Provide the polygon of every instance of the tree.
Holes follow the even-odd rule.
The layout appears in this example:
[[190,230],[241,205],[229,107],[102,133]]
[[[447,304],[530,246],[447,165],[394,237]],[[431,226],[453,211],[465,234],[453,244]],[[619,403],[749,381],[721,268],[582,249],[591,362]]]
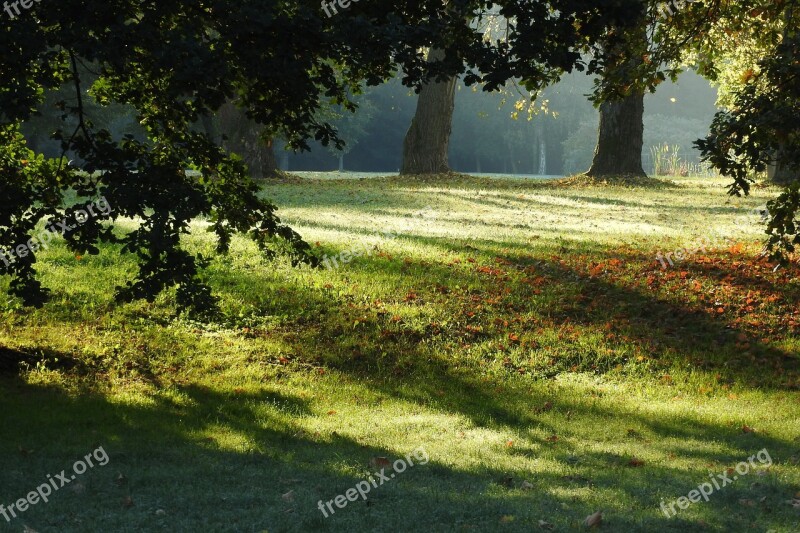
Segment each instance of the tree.
[[[0,66],[0,200],[0,250],[14,250],[13,257],[0,261],[0,273],[12,275],[10,290],[28,304],[42,305],[48,294],[36,276],[37,245],[33,239],[40,221],[51,227],[63,224],[63,236],[74,253],[98,254],[100,243],[118,243],[122,252],[136,255],[139,265],[135,278],[117,289],[119,300],[151,299],[173,286],[178,307],[201,310],[214,308],[214,299],[200,272],[209,259],[189,252],[180,245],[191,220],[201,216],[210,219],[219,254],[227,251],[234,233],[248,233],[267,254],[287,250],[295,263],[318,263],[306,241],[277,218],[275,206],[260,197],[242,162],[229,156],[198,123],[229,101],[235,101],[252,120],[296,149],[307,149],[309,139],[341,145],[333,127],[315,118],[323,102],[333,101],[352,110],[347,95],[364,82],[374,86],[391,77],[398,67],[403,68],[405,85],[417,87],[431,79],[464,74],[465,82],[494,90],[513,78],[521,78],[531,91],[553,80],[547,73],[584,65],[580,53],[612,24],[620,26],[634,0],[524,2],[508,0],[496,2],[509,24],[509,37],[501,43],[484,40],[483,35],[462,21],[482,16],[496,3],[468,0],[448,6],[439,3],[361,2],[334,20],[323,15],[317,2],[243,0],[233,3],[158,3],[130,0],[64,0],[2,22]],[[73,167],[31,152],[19,131],[20,125],[36,114],[46,91],[69,86],[72,97],[59,105],[76,126],[63,125],[56,134],[64,153],[75,153],[81,163]],[[144,130],[145,140],[96,127],[85,113],[90,98],[101,106],[128,105]],[[88,200],[102,198],[114,208],[86,219],[83,208]],[[421,49],[442,48],[446,60],[429,67]],[[120,217],[141,221],[138,227],[127,232],[112,226]],[[87,84],[89,71],[98,74]],[[594,71],[596,60],[585,65]]]
[[604,100],[600,105],[600,121],[597,144],[591,167],[587,175],[594,178],[609,176],[646,176],[642,163],[642,153],[644,142],[644,99],[645,93],[641,88],[636,88],[620,99]]
[[[432,80],[422,86],[418,98],[416,112],[404,140],[402,164],[400,173],[404,175],[413,174],[440,174],[450,172],[448,157],[449,141],[452,128],[452,121],[455,105],[455,93],[458,77],[449,76],[442,80]],[[440,49],[431,49],[428,56],[429,63],[436,63],[445,60],[445,52]]]
[[[721,2],[714,0],[705,11],[689,10],[681,16],[674,17],[675,21],[671,28],[673,37],[681,39],[682,34],[695,32],[694,38],[686,41],[691,44],[686,62],[695,64],[701,72],[719,87],[719,105],[729,110],[734,110],[734,103],[738,94],[749,84],[755,81],[762,60],[774,53],[775,48],[783,41],[792,25],[794,1],[780,0],[776,1],[756,0],[748,2]],[[767,167],[769,179],[779,185],[790,183],[798,178],[783,161],[785,151],[779,146],[772,154],[772,158]],[[763,79],[759,83],[759,90],[769,93],[773,88],[762,83]],[[697,27],[703,28],[698,33]]]
[[[636,21],[634,30],[628,32],[629,38],[622,43],[604,45],[602,52],[605,62],[604,78],[617,85],[613,93],[605,95],[598,95],[600,118],[597,143],[592,165],[587,175],[594,178],[600,178],[608,176],[627,177],[639,177],[646,176],[642,162],[642,156],[644,141],[644,102],[647,85],[646,81],[640,78],[640,70],[648,51],[648,19],[647,15],[648,3],[643,2],[639,10],[631,12],[631,18]],[[610,29],[612,35],[620,31],[617,27]],[[649,8],[654,8],[651,2]]]
[[[734,180],[729,193],[736,195],[748,194],[753,180],[753,172],[763,172],[775,159],[775,153],[781,154],[781,163],[789,174],[795,176],[800,172],[800,123],[797,118],[800,114],[800,87],[797,82],[800,77],[800,37],[793,31],[778,46],[771,57],[763,59],[759,64],[759,73],[735,94],[733,101],[734,110],[719,113],[715,119],[708,137],[697,142],[703,156],[724,174]],[[785,185],[781,195],[768,203],[769,216],[767,249],[771,259],[785,263],[800,243],[800,181],[794,180]],[[770,85],[772,90],[769,94],[758,87],[762,84]]]
[[692,43],[692,57],[700,72],[722,84],[723,101],[727,108],[716,115],[709,136],[696,142],[704,158],[724,175],[733,179],[728,192],[735,196],[747,195],[756,175],[772,166],[780,170],[772,176],[782,183],[783,191],[768,204],[767,239],[765,249],[770,258],[785,264],[800,242],[798,213],[800,209],[800,182],[796,179],[800,172],[800,125],[796,120],[800,107],[800,92],[796,82],[800,74],[798,63],[800,55],[799,25],[796,0],[763,0],[722,2],[715,0],[705,9],[686,9],[670,26],[669,30],[678,36],[691,36],[684,41]]
[[[256,179],[272,178],[280,175],[274,149],[274,139],[265,130],[252,120],[248,119],[244,111],[232,103],[227,103],[219,109],[217,116],[221,137],[218,141],[225,149],[241,156],[251,176]],[[208,117],[209,122],[212,117]]]
[[339,160],[338,168],[340,172],[344,171],[344,159],[366,134],[367,129],[374,118],[375,107],[368,95],[363,89],[359,89],[357,95],[351,95],[350,99],[358,106],[357,110],[349,111],[341,105],[333,105],[323,111],[320,116],[335,127],[338,137],[344,142],[343,146],[328,145],[328,151]]
[[[322,99],[346,104],[348,91],[364,79],[377,83],[391,75],[398,59],[413,72],[424,62],[416,51],[440,33],[437,9],[404,10],[402,15],[374,12],[374,17],[353,17],[345,27],[327,20],[313,8],[290,2],[263,2],[248,0],[227,6],[186,4],[153,5],[130,0],[79,3],[70,0],[1,23],[9,27],[0,36],[5,51],[0,62],[0,195],[5,201],[0,208],[0,247],[15,251],[0,264],[0,272],[12,275],[11,292],[30,304],[41,305],[48,297],[34,270],[38,248],[34,235],[41,220],[51,227],[63,221],[68,246],[77,254],[97,254],[101,242],[119,243],[123,251],[139,258],[137,278],[118,288],[119,300],[150,299],[174,285],[179,308],[213,309],[213,296],[199,275],[207,260],[181,248],[181,236],[189,232],[189,221],[202,215],[211,220],[220,253],[227,251],[233,233],[248,233],[267,254],[287,250],[295,262],[318,263],[306,242],[275,215],[276,206],[260,198],[241,161],[232,158],[196,125],[232,99],[246,111],[247,117],[269,131],[283,134],[295,148],[305,148],[310,136],[326,143],[338,143],[333,127],[314,119]],[[76,126],[64,122],[56,135],[65,153],[75,153],[82,164],[70,167],[60,160],[47,160],[29,151],[18,127],[38,111],[44,90],[70,87],[72,97],[59,105]],[[108,129],[96,128],[85,112],[91,99],[103,107],[118,103],[132,107],[148,138],[116,137]],[[114,208],[84,221],[83,204],[101,196]],[[123,217],[141,220],[139,227],[120,236],[107,223]],[[78,191],[78,200],[68,202],[70,190]],[[426,24],[434,24],[435,31],[426,31]],[[89,84],[89,71],[98,73]],[[185,170],[197,169],[199,177]]]

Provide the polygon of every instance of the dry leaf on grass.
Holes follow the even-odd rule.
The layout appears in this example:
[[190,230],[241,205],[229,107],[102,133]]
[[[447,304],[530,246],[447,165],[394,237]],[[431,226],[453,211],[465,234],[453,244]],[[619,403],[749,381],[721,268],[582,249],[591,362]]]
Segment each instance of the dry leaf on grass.
[[291,504],[294,500],[294,491],[292,490],[284,494],[282,494],[281,498],[286,502]]
[[376,469],[387,468],[391,468],[392,463],[388,458],[384,457],[373,457],[370,461],[370,465]]
[[554,525],[548,522],[543,520],[538,520],[538,524],[541,529],[550,530],[554,529]]
[[601,510],[585,518],[584,525],[589,528],[598,527],[602,523],[603,515]]
[[520,487],[521,489],[526,490],[532,490],[534,487],[535,486],[531,483],[525,480],[521,483]]

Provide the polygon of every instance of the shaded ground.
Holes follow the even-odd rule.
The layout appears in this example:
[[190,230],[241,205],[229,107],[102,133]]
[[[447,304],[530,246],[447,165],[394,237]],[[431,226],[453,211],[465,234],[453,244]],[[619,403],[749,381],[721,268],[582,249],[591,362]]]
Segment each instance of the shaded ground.
[[[585,516],[603,509],[607,531],[799,531],[800,512],[788,502],[800,497],[800,436],[797,271],[777,272],[753,259],[758,248],[758,227],[742,225],[740,213],[764,202],[768,189],[739,205],[728,203],[722,181],[685,179],[672,188],[565,187],[551,183],[463,177],[455,179],[287,180],[264,189],[282,208],[282,215],[324,254],[369,250],[334,270],[310,271],[262,261],[247,241],[235,241],[232,256],[216,260],[208,272],[225,313],[214,325],[173,318],[171,294],[152,304],[112,305],[109,293],[131,273],[132,264],[110,252],[78,261],[56,246],[43,261],[45,280],[58,297],[42,310],[26,310],[6,301],[0,332],[0,503],[11,504],[100,445],[109,452],[109,464],[93,469],[8,524],[0,514],[0,531],[139,531],[143,530],[286,531],[530,531],[544,521],[560,531],[581,529]],[[343,493],[380,467],[379,456],[394,461],[421,446],[429,458],[326,519],[316,506]],[[734,483],[668,520],[659,508],[760,451],[767,450],[772,465],[760,464]],[[713,229],[732,238],[667,270],[655,260],[656,252],[685,248]],[[200,221],[188,247],[206,252],[213,249]]]

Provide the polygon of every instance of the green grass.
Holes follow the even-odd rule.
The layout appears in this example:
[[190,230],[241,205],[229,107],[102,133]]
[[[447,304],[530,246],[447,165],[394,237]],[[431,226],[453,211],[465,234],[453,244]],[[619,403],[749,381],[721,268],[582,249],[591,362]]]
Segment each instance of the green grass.
[[[113,304],[113,288],[131,277],[136,264],[110,250],[78,260],[58,245],[42,255],[40,269],[55,298],[41,310],[26,309],[4,296],[0,310],[0,364],[13,353],[27,361],[20,370],[0,369],[0,503],[8,506],[101,445],[111,458],[8,524],[0,515],[0,531],[205,531],[531,531],[543,520],[559,531],[580,530],[587,515],[604,510],[603,531],[799,531],[800,511],[787,502],[800,497],[800,350],[797,270],[775,272],[759,259],[759,229],[736,218],[747,209],[762,205],[775,191],[757,188],[752,199],[729,200],[722,179],[679,179],[668,185],[632,187],[455,176],[449,179],[308,176],[265,186],[264,194],[281,206],[281,213],[323,256],[357,248],[371,251],[334,270],[298,268],[262,259],[248,240],[235,239],[231,255],[217,258],[205,274],[221,299],[223,315],[215,324],[174,317],[174,294],[164,294],[155,303]],[[326,519],[317,508],[376,471],[374,458],[399,459],[422,446],[431,460],[415,466]],[[766,447],[772,461],[668,520],[658,509]],[[736,239],[663,270],[655,254],[687,247],[714,230]],[[199,220],[186,248],[211,254],[214,244]],[[436,217],[411,216],[430,205]]]

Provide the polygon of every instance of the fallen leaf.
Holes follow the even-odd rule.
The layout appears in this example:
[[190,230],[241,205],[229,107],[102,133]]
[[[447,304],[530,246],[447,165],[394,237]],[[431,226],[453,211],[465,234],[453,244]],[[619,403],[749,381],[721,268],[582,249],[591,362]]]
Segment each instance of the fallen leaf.
[[520,488],[523,490],[532,490],[534,487],[535,486],[531,483],[525,480],[521,483]]
[[370,465],[378,469],[383,468],[387,468],[391,467],[392,463],[388,458],[384,457],[373,457],[370,461]]
[[634,457],[628,462],[628,466],[633,467],[640,467],[644,466],[645,462],[642,460],[635,457]]
[[599,511],[587,517],[584,522],[584,526],[590,528],[599,526],[602,522],[603,517],[602,512],[603,511]]
[[294,490],[293,490],[281,495],[281,497],[285,502],[290,503],[294,502]]
[[551,436],[546,438],[545,440],[548,442],[557,442],[559,439],[557,435],[553,435]]
[[550,530],[554,529],[554,525],[543,520],[538,520],[538,524],[541,529]]
[[756,430],[746,425],[743,425],[742,428],[741,428],[744,433],[754,433],[755,431]]

